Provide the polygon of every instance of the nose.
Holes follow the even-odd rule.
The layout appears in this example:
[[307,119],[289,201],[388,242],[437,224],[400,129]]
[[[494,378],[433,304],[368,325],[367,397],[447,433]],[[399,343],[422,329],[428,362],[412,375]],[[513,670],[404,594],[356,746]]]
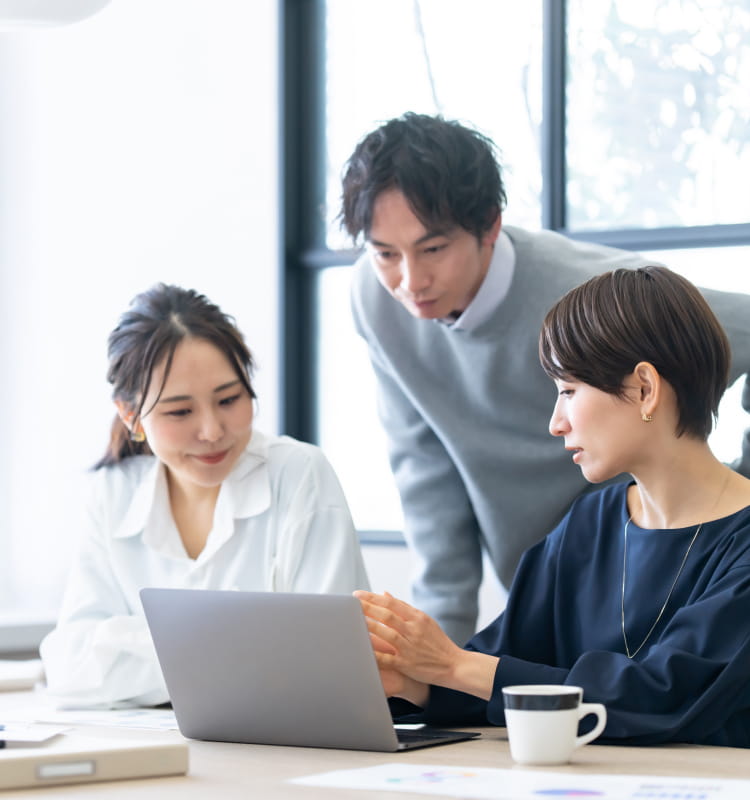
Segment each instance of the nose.
[[399,288],[405,293],[414,296],[427,289],[430,283],[430,277],[426,269],[418,263],[415,258],[404,255],[401,262],[401,268],[400,273],[401,277]]
[[215,442],[221,439],[224,432],[224,428],[218,415],[212,410],[206,410],[199,416],[199,424],[197,433],[199,440],[209,442]]
[[560,407],[560,399],[558,399],[552,413],[549,424],[549,431],[552,436],[563,436],[570,431],[570,426],[566,416],[562,411]]

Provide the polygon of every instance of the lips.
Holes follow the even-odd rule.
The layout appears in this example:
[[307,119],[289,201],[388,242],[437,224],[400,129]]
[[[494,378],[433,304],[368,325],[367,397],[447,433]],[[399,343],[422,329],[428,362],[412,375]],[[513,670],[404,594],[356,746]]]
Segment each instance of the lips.
[[414,307],[419,314],[433,315],[438,306],[438,302],[437,298],[432,300],[427,300],[411,301]]
[[577,464],[583,452],[582,448],[574,447],[566,447],[565,449],[573,454],[572,457],[573,462]]
[[422,313],[430,313],[430,311],[439,301],[440,297],[429,297],[422,294],[413,294],[399,287],[392,289],[392,294],[396,299],[414,312]]
[[223,451],[201,455],[195,455],[194,458],[195,458],[203,463],[210,465],[214,465],[222,462],[229,452],[229,449]]

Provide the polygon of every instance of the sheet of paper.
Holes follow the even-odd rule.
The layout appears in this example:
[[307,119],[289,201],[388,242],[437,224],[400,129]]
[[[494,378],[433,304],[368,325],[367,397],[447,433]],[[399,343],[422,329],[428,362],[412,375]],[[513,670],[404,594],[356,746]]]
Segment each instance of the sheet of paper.
[[64,726],[49,725],[33,723],[19,723],[0,724],[0,747],[8,746],[18,744],[23,745],[41,743],[70,729]]
[[641,775],[582,775],[530,770],[517,770],[465,767],[446,767],[441,765],[390,763],[374,767],[328,772],[295,779],[289,782],[312,786],[416,793],[491,800],[549,800],[560,798],[590,798],[594,800],[722,800],[747,800],[750,795],[750,780],[737,780],[664,777]]
[[48,710],[37,716],[37,721],[50,723],[72,725],[89,725],[110,726],[126,728],[161,730],[177,730],[178,726],[173,710],[169,709],[149,708],[128,708],[124,709],[112,709]]

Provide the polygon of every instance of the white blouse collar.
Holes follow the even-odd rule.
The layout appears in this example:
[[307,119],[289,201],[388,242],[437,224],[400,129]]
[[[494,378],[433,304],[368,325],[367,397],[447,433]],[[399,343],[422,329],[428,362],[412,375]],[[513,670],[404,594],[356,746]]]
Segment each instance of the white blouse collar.
[[[234,529],[234,520],[260,515],[271,506],[271,494],[267,463],[268,453],[268,437],[255,429],[248,444],[230,473],[223,483],[217,500],[213,529],[204,552],[213,551],[231,535]],[[114,534],[115,538],[126,538],[143,533],[146,543],[158,550],[177,556],[179,550],[184,554],[179,536],[175,539],[176,528],[170,511],[165,466],[154,456],[153,463],[147,468],[138,484],[128,508]]]

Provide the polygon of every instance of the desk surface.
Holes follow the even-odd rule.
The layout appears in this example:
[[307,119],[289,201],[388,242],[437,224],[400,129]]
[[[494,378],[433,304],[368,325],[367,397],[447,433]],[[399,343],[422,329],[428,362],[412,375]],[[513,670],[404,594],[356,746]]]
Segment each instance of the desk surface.
[[[286,783],[288,779],[334,770],[373,766],[394,762],[456,766],[525,769],[511,762],[504,728],[483,728],[482,739],[401,753],[384,753],[189,741],[190,763],[188,776],[78,785],[0,792],[0,800],[58,798],[131,798],[137,793],[138,799],[221,800],[293,798],[312,800],[353,798],[357,800],[394,800],[408,795],[389,792],[308,787]],[[750,775],[750,752],[743,749],[684,745],[674,745],[644,748],[589,745],[576,752],[570,764],[546,769],[579,774],[637,774],[748,779]],[[103,729],[85,726],[87,733],[97,731],[103,736],[112,735],[183,740],[177,732],[167,732]],[[35,705],[37,700],[32,693],[0,693],[0,713]],[[432,795],[414,794],[415,798],[438,797]]]

